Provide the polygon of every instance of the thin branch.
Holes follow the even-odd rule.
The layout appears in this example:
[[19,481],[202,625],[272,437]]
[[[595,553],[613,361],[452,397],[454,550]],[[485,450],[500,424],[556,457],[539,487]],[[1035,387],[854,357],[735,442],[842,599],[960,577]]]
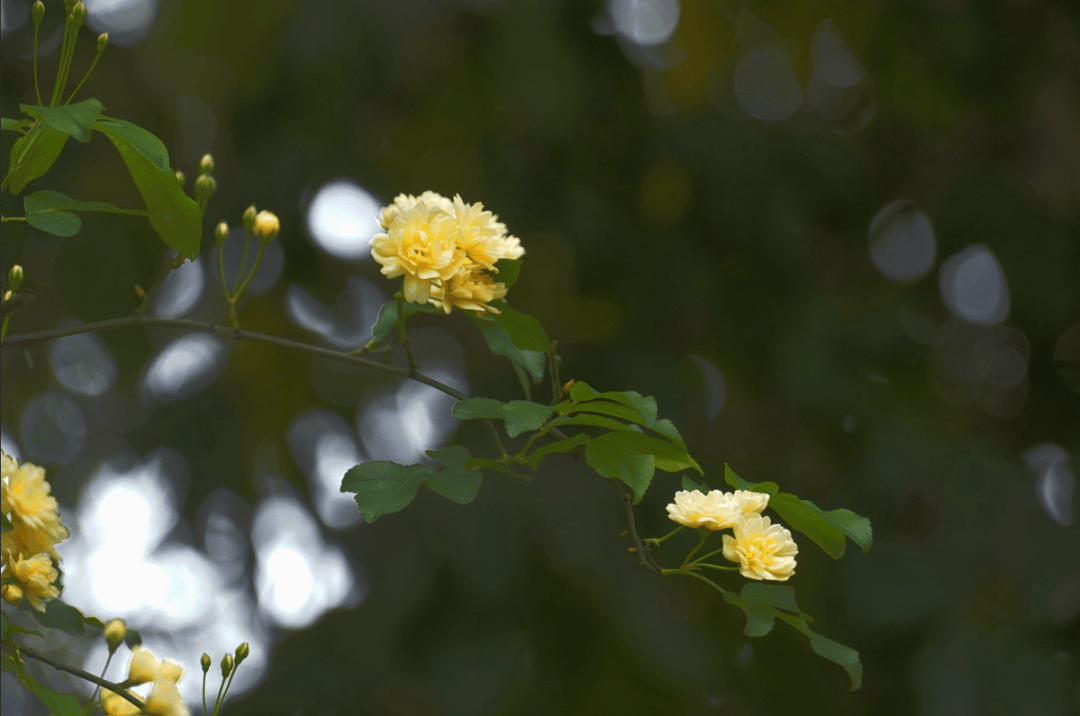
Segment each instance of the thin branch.
[[271,335],[236,329],[223,325],[186,319],[168,318],[136,314],[128,316],[33,333],[26,333],[10,336],[3,342],[3,347],[26,346],[59,338],[96,331],[100,332],[138,326],[180,329],[211,333],[238,340],[248,340],[304,352],[332,360],[368,368],[413,380],[434,388],[459,400],[466,400],[468,396],[452,387],[421,373],[411,373],[408,369],[386,364],[341,352]]
[[70,666],[39,653],[28,647],[18,646],[19,653],[49,665],[59,670],[65,671],[113,692],[125,699],[141,710],[145,710],[145,704],[119,685],[77,668]]
[[654,561],[649,553],[650,547],[643,542],[638,534],[633,509],[632,496],[627,493],[613,480],[609,480],[622,499],[627,522],[628,530],[634,545],[634,550],[638,557],[639,565],[660,573],[662,568]]
[[35,295],[32,289],[24,289],[7,300],[2,302],[0,306],[0,318],[5,318],[15,311],[24,307],[35,300]]

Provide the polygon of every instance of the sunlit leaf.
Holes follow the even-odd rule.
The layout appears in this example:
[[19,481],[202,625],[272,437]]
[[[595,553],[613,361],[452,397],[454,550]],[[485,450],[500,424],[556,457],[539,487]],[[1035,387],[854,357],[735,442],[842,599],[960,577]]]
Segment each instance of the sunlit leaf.
[[572,416],[567,416],[559,419],[556,424],[559,426],[570,425],[586,425],[606,428],[610,430],[627,429],[631,429],[631,426],[601,415],[597,415],[586,413],[580,413]]
[[68,105],[48,106],[20,105],[20,109],[26,114],[35,118],[39,118],[48,126],[57,131],[73,137],[80,142],[89,142],[92,128],[102,109],[102,104],[97,100],[92,98],[77,103]]
[[35,228],[58,236],[69,237],[77,233],[81,227],[81,219],[70,211],[99,211],[109,213],[127,213],[110,203],[95,201],[79,201],[53,190],[41,190],[24,197],[24,210],[27,222]]
[[604,478],[617,479],[628,485],[633,492],[635,505],[641,500],[647,490],[655,472],[655,457],[650,453],[638,450],[630,451],[617,439],[620,434],[632,434],[627,431],[614,431],[591,440],[586,446],[586,463]]
[[173,176],[168,151],[163,142],[151,132],[128,121],[114,118],[103,118],[93,127],[101,132],[103,127],[107,127],[114,133],[124,138],[137,151],[146,158],[165,175]]
[[78,636],[84,633],[87,625],[100,628],[104,626],[99,618],[88,616],[75,607],[58,598],[45,600],[45,611],[41,613],[24,602],[21,608],[33,617],[43,626],[59,630],[73,636]]
[[50,127],[39,125],[38,127],[17,140],[11,148],[9,163],[10,180],[8,187],[12,195],[18,195],[29,182],[42,176],[49,170],[61,153],[69,136]]
[[75,697],[68,694],[59,693],[33,680],[27,679],[27,687],[39,698],[49,711],[50,716],[83,716],[85,709]]

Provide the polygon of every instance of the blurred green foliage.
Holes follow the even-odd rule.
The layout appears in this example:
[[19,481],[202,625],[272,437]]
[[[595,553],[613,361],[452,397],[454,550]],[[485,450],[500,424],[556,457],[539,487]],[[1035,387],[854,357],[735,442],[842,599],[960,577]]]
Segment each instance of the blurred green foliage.
[[[660,579],[627,556],[619,500],[579,461],[553,454],[536,482],[490,480],[474,504],[463,508],[422,492],[408,511],[340,535],[372,587],[359,609],[335,613],[279,642],[265,684],[228,708],[231,714],[1022,714],[1062,715],[1080,710],[1080,539],[1042,512],[1019,453],[1043,441],[1080,455],[1080,395],[1062,377],[1077,366],[1052,359],[1063,334],[1080,321],[1080,7],[1071,1],[1010,3],[1003,0],[759,1],[746,6],[797,51],[792,66],[806,80],[810,36],[830,16],[868,72],[869,123],[822,119],[805,110],[779,125],[748,119],[731,98],[731,73],[740,56],[740,7],[729,0],[682,0],[674,67],[635,67],[614,38],[593,31],[601,2],[514,0],[492,3],[191,0],[160,5],[151,36],[132,47],[110,47],[83,93],[164,139],[174,165],[194,177],[199,156],[212,151],[220,187],[206,219],[234,222],[252,200],[281,217],[285,274],[272,291],[245,304],[243,327],[303,339],[282,311],[285,290],[296,283],[329,305],[353,273],[380,280],[373,264],[347,264],[320,253],[305,236],[303,210],[318,183],[347,176],[381,198],[429,189],[485,203],[521,238],[527,253],[510,301],[560,341],[563,377],[654,396],[679,428],[711,487],[721,488],[725,461],[751,481],[770,480],[826,509],[845,505],[873,519],[876,549],[835,563],[803,544],[794,584],[817,629],[861,650],[864,689],[848,694],[845,674],[812,654],[790,628],[762,641],[743,638],[744,616],[700,585]],[[936,332],[949,318],[933,273],[914,283],[891,283],[870,262],[866,227],[883,204],[908,197],[931,215],[940,260],[975,242],[987,245],[1001,262],[1013,303],[1008,322],[1030,339],[1026,399],[1014,416],[994,417],[969,393],[943,386],[934,346],[918,339],[905,316],[916,315]],[[240,343],[215,387],[157,412],[126,438],[141,453],[170,444],[191,464],[188,517],[210,491],[224,484],[254,500],[253,470],[270,465],[306,490],[283,445],[286,426],[298,412],[323,403],[314,388],[331,370],[267,346]],[[81,234],[65,241],[5,223],[3,269],[19,261],[39,300],[13,317],[10,333],[45,329],[73,316],[88,321],[128,314],[138,302],[131,286],[155,282],[164,251],[143,222],[85,213]],[[110,146],[70,145],[48,175],[28,186],[131,208],[139,198]],[[505,359],[484,356],[484,343],[469,321],[424,315],[416,320],[448,329],[463,343],[474,396],[519,397],[517,382]],[[15,427],[22,405],[52,382],[41,348],[3,353],[3,424]],[[28,29],[24,27],[3,36],[3,113],[33,97]],[[119,391],[130,395],[153,346],[140,330],[101,335],[120,363]],[[663,508],[679,477],[662,474],[637,510],[644,535],[669,531]],[[697,355],[720,367],[728,388],[722,412],[707,421]],[[344,371],[332,375],[343,394],[361,396],[384,378]],[[75,466],[53,483],[62,502],[74,503],[80,486]],[[475,455],[485,449],[483,432],[463,423],[460,434]],[[116,444],[90,444],[83,462],[107,458]],[[19,200],[3,197],[4,215],[19,214]]]

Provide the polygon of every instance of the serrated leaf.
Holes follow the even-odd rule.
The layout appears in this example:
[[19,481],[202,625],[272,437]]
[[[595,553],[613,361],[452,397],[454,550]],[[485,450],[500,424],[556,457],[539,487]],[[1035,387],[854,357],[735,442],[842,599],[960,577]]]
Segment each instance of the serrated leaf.
[[167,154],[165,155],[166,167],[164,172],[158,163],[162,157],[149,158],[142,151],[154,148],[136,147],[126,134],[117,129],[118,121],[100,121],[94,122],[94,128],[106,135],[120,154],[146,206],[150,223],[158,235],[168,246],[187,258],[194,258],[199,254],[202,225],[202,213],[195,201],[188,197],[167,166]]
[[684,474],[681,478],[681,484],[682,490],[689,491],[698,491],[707,494],[710,492],[710,488],[706,485],[696,482]]
[[14,195],[18,195],[29,182],[42,176],[49,170],[61,153],[69,136],[48,126],[41,125],[15,141],[10,153],[9,164],[10,179],[8,189]]
[[476,498],[482,482],[482,476],[480,472],[463,467],[447,467],[439,472],[428,476],[424,482],[429,489],[459,504],[468,504]]
[[[643,396],[635,391],[622,391],[621,395],[625,397],[630,406],[634,408],[643,418],[645,427],[651,427],[656,420],[657,414],[657,405],[654,396]],[[601,397],[607,397],[606,393]]]
[[20,109],[26,114],[32,117],[41,119],[49,127],[57,131],[73,137],[80,142],[89,142],[93,124],[100,114],[103,105],[97,100],[92,98],[74,104],[59,106],[37,106],[20,104]]
[[352,468],[346,472],[342,482],[341,491],[355,493],[355,498],[362,514],[367,522],[373,523],[381,516],[399,511],[409,505],[413,500],[419,487],[434,471],[424,465],[403,465],[390,461],[380,460],[363,463]]
[[517,281],[520,273],[521,260],[508,259],[504,258],[499,260],[495,263],[495,267],[497,274],[496,278],[497,282],[503,283],[508,288],[512,287]]
[[586,444],[590,439],[586,434],[580,434],[547,444],[535,450],[527,459],[529,464],[534,470],[537,469],[543,458],[551,454],[560,453],[566,453],[571,451],[580,445]]
[[102,127],[106,126],[114,133],[124,138],[138,152],[152,163],[163,174],[170,177],[174,177],[167,148],[159,138],[148,130],[125,120],[104,117],[92,127],[102,132]]
[[809,638],[811,647],[814,652],[826,659],[841,666],[848,674],[851,684],[851,691],[857,691],[861,686],[863,670],[858,651],[852,648],[841,644],[811,630],[806,621],[798,616],[790,615],[780,612],[776,615]]
[[666,437],[676,443],[685,448],[686,444],[680,433],[674,424],[669,419],[658,419],[648,426],[652,430]]
[[471,454],[469,450],[463,446],[458,445],[454,445],[438,450],[427,450],[426,454],[442,465],[448,467],[463,467],[470,458]]
[[593,400],[585,402],[576,403],[567,410],[567,414],[585,412],[603,414],[644,425],[644,420],[635,409],[621,404],[603,400]]
[[509,437],[516,437],[524,432],[540,429],[555,408],[551,405],[544,405],[522,400],[516,400],[503,405],[502,412],[505,423],[505,429]]
[[452,416],[460,420],[479,419],[487,418],[492,419],[500,419],[504,418],[502,410],[504,403],[495,399],[483,397],[476,397],[456,402],[452,409]]
[[776,494],[779,490],[778,485],[773,482],[752,483],[744,480],[740,477],[731,469],[729,465],[725,464],[724,480],[728,485],[737,489],[760,492],[771,495]]
[[538,383],[543,379],[546,367],[546,356],[540,351],[522,349],[513,341],[503,326],[492,320],[472,317],[474,321],[482,333],[491,351],[495,355],[504,356],[527,371],[533,382]]
[[872,527],[870,520],[844,508],[840,508],[828,511],[822,510],[808,500],[801,500],[805,505],[850,538],[866,553],[871,549],[873,540]]
[[571,386],[569,391],[570,399],[575,402],[582,402],[595,399],[599,397],[600,393],[583,381],[575,381]]

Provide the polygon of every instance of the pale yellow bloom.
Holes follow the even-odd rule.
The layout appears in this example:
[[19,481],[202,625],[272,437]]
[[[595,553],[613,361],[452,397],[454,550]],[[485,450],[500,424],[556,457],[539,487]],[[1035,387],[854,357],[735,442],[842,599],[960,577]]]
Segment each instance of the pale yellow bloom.
[[457,226],[452,217],[440,208],[429,205],[421,199],[406,211],[400,211],[393,216],[385,233],[375,235],[371,241],[373,257],[382,265],[381,272],[389,278],[404,275],[404,296],[407,301],[415,303],[428,303],[432,281],[449,279],[460,269],[465,259],[464,253],[456,251]]
[[499,313],[497,309],[489,305],[490,301],[504,297],[507,291],[504,284],[495,282],[494,277],[475,265],[460,272],[438,286],[433,286],[431,302],[436,305],[442,307],[448,315],[454,306],[464,310],[472,310],[482,315],[484,312]]
[[391,204],[381,210],[379,220],[379,225],[384,231],[388,230],[390,225],[394,219],[414,208],[417,203],[422,201],[428,206],[438,209],[447,214],[451,214],[453,210],[453,203],[447,198],[432,191],[425,191],[419,197],[403,194],[398,195]]
[[141,646],[137,646],[132,649],[131,658],[129,662],[129,672],[128,679],[135,686],[153,681],[156,678],[162,662],[149,650]]
[[44,468],[28,463],[19,466],[16,460],[6,454],[0,454],[0,466],[2,481],[0,492],[0,511],[9,516],[14,529],[3,534],[0,548],[3,559],[12,560],[21,554],[30,555],[45,552],[59,560],[59,555],[55,549],[55,544],[68,537],[68,533],[61,523],[56,499],[50,494],[51,488],[45,478]]
[[154,716],[187,716],[188,710],[176,687],[176,683],[183,674],[183,666],[174,660],[160,661],[149,649],[139,646],[133,649],[129,667],[128,681],[135,685],[151,682],[154,684],[150,694],[146,701],[146,712]]
[[146,701],[146,712],[152,716],[189,716],[189,711],[174,681],[170,681],[165,678],[154,682],[154,686]]
[[796,564],[797,547],[789,530],[780,525],[772,525],[769,517],[751,513],[747,515],[734,526],[734,536],[723,535],[723,556],[730,561],[740,563],[740,574],[751,579],[785,581],[793,575]]
[[676,492],[675,501],[667,506],[670,519],[690,527],[705,527],[714,531],[735,527],[744,514],[759,513],[767,504],[769,495],[739,490],[734,493],[727,493],[717,490],[710,491],[707,495],[697,490]]
[[42,552],[27,558],[9,559],[11,571],[20,583],[25,597],[37,611],[45,611],[44,598],[54,598],[59,596],[59,591],[53,583],[58,579],[58,572],[54,567],[51,558]]
[[459,195],[455,195],[453,206],[453,213],[459,233],[457,243],[458,248],[464,252],[472,262],[488,270],[495,270],[494,263],[503,257],[500,240],[505,236],[506,226],[496,220],[492,212],[483,210],[482,203],[466,204]]
[[[118,694],[109,690],[103,690],[101,701],[102,710],[109,716],[134,716],[141,712],[136,706]],[[140,699],[142,697],[128,689],[126,693]]]
[[23,598],[23,591],[21,587],[15,584],[5,584],[0,587],[0,595],[3,599],[5,601],[13,606],[19,606]]

